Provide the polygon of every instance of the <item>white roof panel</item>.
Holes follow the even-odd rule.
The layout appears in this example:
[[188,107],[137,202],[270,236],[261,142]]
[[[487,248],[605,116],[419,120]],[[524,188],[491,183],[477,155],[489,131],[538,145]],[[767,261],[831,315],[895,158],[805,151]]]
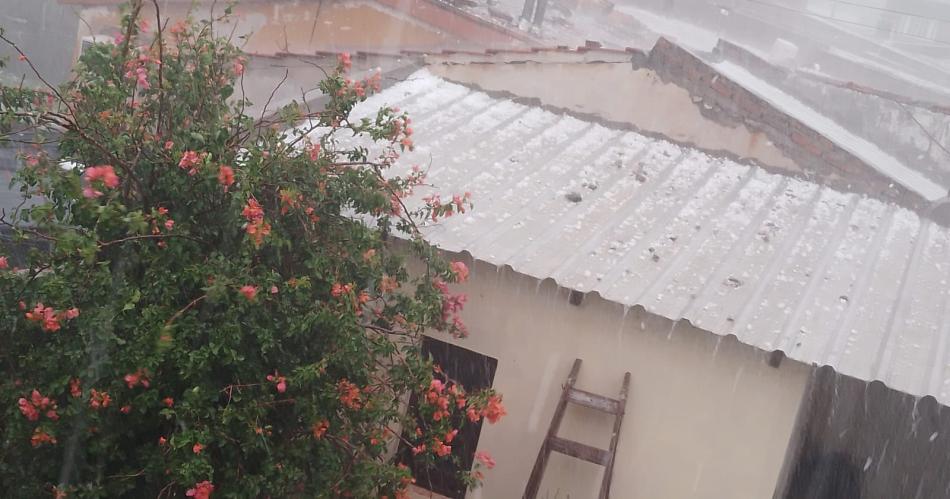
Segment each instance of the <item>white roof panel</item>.
[[[419,147],[404,156],[400,168],[431,164],[428,178],[436,193],[472,192],[476,210],[425,229],[428,240],[446,250],[470,252],[475,258],[585,292],[595,291],[605,298],[628,306],[639,305],[654,313],[676,320],[683,318],[717,335],[735,334],[742,342],[766,350],[782,350],[790,357],[809,364],[830,365],[842,373],[867,380],[880,380],[909,394],[933,396],[946,405],[950,400],[950,232],[906,209],[871,198],[772,173],[660,140],[497,98],[439,79],[423,70],[361,104],[356,113],[368,113],[386,103],[410,111]],[[410,202],[417,202],[429,192],[421,188]]]

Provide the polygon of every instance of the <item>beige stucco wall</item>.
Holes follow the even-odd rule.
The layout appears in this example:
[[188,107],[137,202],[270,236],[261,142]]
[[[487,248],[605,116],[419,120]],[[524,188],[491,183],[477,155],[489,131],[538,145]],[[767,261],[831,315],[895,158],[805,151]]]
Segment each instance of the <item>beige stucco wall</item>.
[[[494,499],[520,498],[574,357],[584,359],[577,387],[616,397],[625,370],[633,375],[617,458],[611,497],[618,499],[708,498],[757,499],[772,497],[810,368],[786,358],[778,369],[767,366],[765,353],[741,344],[731,337],[723,338],[631,308],[625,319],[622,307],[588,295],[580,306],[569,305],[566,291],[547,279],[541,286],[532,278],[481,263],[473,266],[473,279],[456,288],[470,297],[463,315],[472,333],[464,340],[437,337],[498,359],[494,386],[503,393],[508,415],[498,425],[484,425],[478,448],[491,452],[497,461],[483,488],[470,493],[469,498]],[[539,498],[595,498],[603,468],[556,454],[550,460]],[[612,417],[580,406],[569,406],[560,435],[603,448],[608,447]]]
[[744,126],[730,127],[715,122],[702,115],[697,103],[693,102],[686,90],[676,85],[662,82],[653,71],[646,69],[633,69],[631,63],[541,63],[528,62],[516,64],[434,64],[427,67],[432,72],[453,81],[476,85],[484,90],[509,92],[520,97],[537,98],[544,104],[582,113],[590,113],[607,120],[632,124],[643,131],[661,134],[680,142],[690,144],[709,151],[726,151],[739,157],[753,159],[765,165],[797,172],[799,168],[760,132],[752,132]]
[[[216,31],[223,35],[234,35],[234,41],[248,53],[268,55],[284,52],[312,54],[316,51],[389,51],[403,49],[424,49],[450,45],[454,42],[450,37],[407,16],[370,2],[290,2],[245,2],[237,4],[229,22],[216,24]],[[80,37],[95,35],[113,35],[117,33],[120,20],[117,7],[85,7],[81,10]],[[162,17],[171,19],[169,26],[191,14],[195,19],[208,19],[212,11],[209,5],[192,6],[186,3],[168,3],[162,9]],[[147,4],[141,18],[149,21],[151,30],[155,28],[155,15],[151,5]],[[219,5],[214,13],[219,17],[223,12],[223,6]],[[246,43],[238,37],[247,36]]]

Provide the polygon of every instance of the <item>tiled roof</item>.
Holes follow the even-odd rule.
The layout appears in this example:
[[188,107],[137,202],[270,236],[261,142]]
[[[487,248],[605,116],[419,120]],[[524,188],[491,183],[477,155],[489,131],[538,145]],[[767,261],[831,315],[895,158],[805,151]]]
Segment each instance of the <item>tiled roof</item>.
[[740,341],[765,350],[778,350],[806,364],[830,365],[842,373],[866,380],[880,380],[892,387],[916,395],[932,395],[945,404],[950,402],[950,292],[950,231],[899,206],[741,164],[664,141],[500,99],[440,79],[423,70],[362,104],[356,113],[367,113],[385,103],[408,110],[413,117],[418,149],[404,158],[406,164],[430,165],[428,180],[440,193],[472,192],[475,211],[426,229],[427,239],[448,251],[467,251],[475,258],[541,279],[552,278],[564,287],[595,293],[626,306],[638,306],[671,319],[682,319],[718,335],[735,335]]

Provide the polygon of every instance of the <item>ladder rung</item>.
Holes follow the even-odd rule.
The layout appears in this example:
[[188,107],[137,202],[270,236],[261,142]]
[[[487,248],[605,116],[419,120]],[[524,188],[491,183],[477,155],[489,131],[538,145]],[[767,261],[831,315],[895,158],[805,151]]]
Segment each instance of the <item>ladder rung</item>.
[[610,454],[608,451],[593,447],[579,442],[563,439],[559,437],[551,436],[549,442],[549,450],[580,459],[596,464],[606,466],[610,459]]
[[616,414],[620,412],[621,405],[619,401],[615,399],[573,388],[568,391],[568,398],[570,402],[612,414]]

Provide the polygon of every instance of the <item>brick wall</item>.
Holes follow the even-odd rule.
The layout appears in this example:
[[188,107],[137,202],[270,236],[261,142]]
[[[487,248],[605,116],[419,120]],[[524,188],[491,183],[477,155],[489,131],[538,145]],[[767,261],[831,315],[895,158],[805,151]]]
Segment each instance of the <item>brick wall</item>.
[[895,201],[906,206],[917,208],[928,204],[919,195],[908,190],[795,118],[784,113],[735,82],[724,76],[695,56],[664,38],[660,38],[646,59],[634,59],[634,65],[651,69],[663,80],[684,88],[694,97],[702,113],[715,121],[733,126],[743,125],[750,130],[764,133],[772,143],[800,166],[803,175],[839,189],[858,192]]

